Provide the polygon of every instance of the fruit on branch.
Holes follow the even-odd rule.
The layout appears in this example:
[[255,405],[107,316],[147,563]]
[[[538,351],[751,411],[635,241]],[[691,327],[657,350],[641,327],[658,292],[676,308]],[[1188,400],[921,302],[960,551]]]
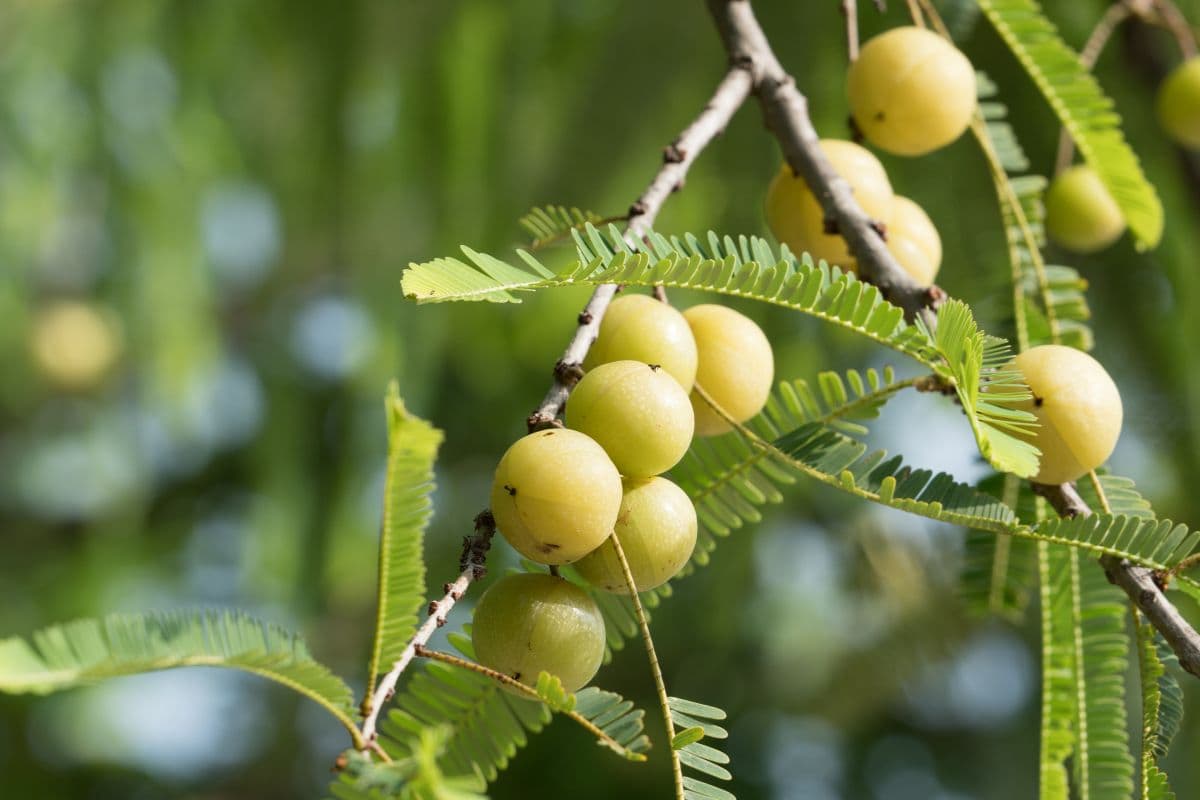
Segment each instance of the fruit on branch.
[[613,529],[621,502],[622,486],[618,471],[602,447],[589,437],[576,431],[558,428],[540,431],[524,436],[510,447],[497,466],[491,493],[491,508],[499,530],[513,547],[524,556],[542,564],[562,564],[577,560],[600,545]]
[[857,127],[872,144],[893,154],[911,156],[922,155],[953,142],[967,129],[976,106],[976,76],[970,61],[946,39],[929,30],[908,26],[892,29],[869,40],[861,49],[858,59],[850,66],[847,83],[848,101]]
[[1026,408],[1036,416],[1040,426],[1026,438],[1041,450],[1040,470],[1032,480],[1037,483],[1058,484],[1075,480],[1105,463],[1115,447],[1122,424],[1122,404],[1116,385],[1103,367],[1094,358],[1080,350],[1060,345],[1045,345],[1032,348],[1016,357],[1015,365],[1023,374],[1034,397]]
[[531,686],[536,684],[539,674],[544,671],[557,676],[567,691],[573,692],[582,688],[594,677],[602,662],[605,650],[605,624],[599,608],[585,590],[559,577],[545,574],[524,573],[502,577],[483,594],[475,610],[471,634],[476,659],[481,664]]
[[921,206],[907,197],[895,195],[892,214],[887,227],[887,240],[888,248],[902,268],[920,285],[927,286],[932,284],[940,267],[942,256],[942,247],[938,231],[927,214]]
[[697,357],[695,341],[687,324],[680,312],[670,305],[645,295],[632,294],[622,296],[611,302],[601,323],[598,335],[583,363],[584,368],[589,370],[598,365],[620,360],[630,360],[659,365],[678,382],[685,392],[691,390],[695,378]]
[[[766,214],[769,227],[776,238],[788,245],[798,256],[806,251],[816,260],[823,260],[850,270],[854,269],[855,261],[844,238],[838,233],[827,232],[825,213],[805,180],[794,173],[786,162],[770,184],[766,199]],[[848,182],[856,200],[870,218],[886,223],[892,212],[893,191],[883,166],[871,152],[851,141],[822,139],[819,144],[836,173]]]
[[[626,480],[624,494],[615,530],[627,559],[637,591],[641,592],[660,586],[678,573],[691,557],[697,538],[697,515],[693,504],[685,492],[672,482],[662,477],[653,477],[648,479]],[[591,584],[609,592],[628,594],[628,589],[617,553],[610,537],[597,549],[574,564],[575,569]]]
[[71,390],[88,390],[101,382],[110,371],[120,356],[122,345],[121,336],[115,321],[90,304],[73,300],[56,302],[38,311],[34,320],[29,342],[32,358],[42,374],[54,385]]
[[601,445],[621,474],[627,477],[648,477],[668,470],[681,459],[689,447],[694,431],[694,418],[688,395],[674,378],[659,366],[631,360],[622,360],[599,365],[584,375],[573,391],[567,404],[565,420],[568,427],[586,434]]
[[[715,304],[702,304],[687,309],[684,314],[697,343],[698,361],[696,384],[730,417],[738,422],[744,422],[758,413],[766,403],[774,377],[772,348],[769,341],[759,326],[747,317],[731,309]],[[727,432],[733,427],[693,389],[691,401],[695,414],[695,431],[697,435],[710,436]]]
[[1200,150],[1200,56],[1195,56],[1186,61],[1171,72],[1160,87],[1157,100],[1157,112],[1160,123],[1170,137],[1183,146]]
[[1046,222],[1047,235],[1062,247],[1081,253],[1091,253],[1106,248],[1118,239],[1126,228],[1122,212],[1096,172],[1086,165],[1075,165],[1063,171],[1052,180],[1045,196]]

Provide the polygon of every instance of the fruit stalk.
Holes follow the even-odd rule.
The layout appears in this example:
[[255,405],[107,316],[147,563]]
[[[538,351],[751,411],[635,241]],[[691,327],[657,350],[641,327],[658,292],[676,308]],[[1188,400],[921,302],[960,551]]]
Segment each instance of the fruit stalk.
[[[629,208],[626,237],[635,239],[647,233],[668,197],[683,186],[686,175],[693,161],[715,137],[722,133],[733,115],[748,97],[753,83],[750,72],[736,67],[729,70],[718,86],[712,97],[698,115],[663,152],[663,164],[643,193]],[[596,288],[578,318],[579,323],[574,335],[555,367],[553,383],[540,404],[527,419],[528,432],[532,432],[557,425],[557,419],[573,386],[581,376],[580,366],[597,334],[605,311],[619,288],[614,284],[603,284]]]
[[910,321],[919,316],[928,324],[934,323],[936,308],[946,296],[939,287],[921,287],[905,272],[888,249],[879,223],[870,219],[855,200],[848,182],[838,175],[819,146],[819,137],[808,114],[806,99],[779,62],[753,12],[749,0],[708,0],[708,5],[732,65],[746,70],[753,78],[754,91],[762,106],[768,127],[779,143],[789,165],[812,188],[826,216],[846,240],[857,259],[859,276],[878,287],[890,301],[901,307]]
[[475,517],[474,535],[465,538],[460,564],[460,575],[445,587],[445,595],[441,600],[430,602],[428,618],[420,627],[386,675],[382,677],[374,693],[363,702],[364,721],[361,728],[362,740],[367,748],[375,743],[378,718],[383,707],[392,696],[399,678],[419,649],[423,648],[437,629],[445,624],[448,615],[472,582],[483,578],[486,574],[486,556],[496,529],[495,522],[490,511],[485,510]]

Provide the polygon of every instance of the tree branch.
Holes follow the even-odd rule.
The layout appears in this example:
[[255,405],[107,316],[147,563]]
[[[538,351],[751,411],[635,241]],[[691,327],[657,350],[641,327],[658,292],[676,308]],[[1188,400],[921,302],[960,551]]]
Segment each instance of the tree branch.
[[845,19],[848,59],[852,63],[858,59],[859,47],[858,17],[856,0],[841,0],[840,9]]
[[[858,262],[858,274],[865,280],[874,283],[888,300],[903,308],[910,319],[919,315],[932,331],[936,323],[935,309],[947,296],[936,286],[924,290],[908,278],[887,249],[871,221],[856,202],[847,182],[836,174],[818,146],[819,139],[807,113],[807,102],[780,64],[753,13],[749,0],[706,0],[732,64],[746,68],[754,78],[754,90],[763,107],[767,125],[780,144],[789,163],[807,181],[828,217],[834,220]],[[1152,571],[1112,557],[1100,560],[1111,581],[1120,586],[1171,646],[1186,670],[1200,677],[1200,635],[1181,615],[1154,580]],[[1092,513],[1071,484],[1048,486],[1034,484],[1034,489],[1047,498],[1061,515],[1068,516]]]
[[[1133,603],[1163,636],[1178,657],[1181,667],[1200,678],[1200,636],[1167,598],[1153,571],[1112,556],[1104,556],[1099,560],[1110,581],[1121,588]],[[1079,495],[1072,483],[1058,485],[1033,484],[1033,491],[1046,499],[1061,517],[1090,516],[1092,511]]]
[[890,301],[904,309],[907,318],[923,317],[928,324],[934,320],[933,312],[946,296],[939,287],[921,287],[907,274],[888,250],[877,223],[869,218],[855,200],[849,183],[837,174],[819,146],[819,137],[808,115],[806,99],[780,64],[754,14],[749,0],[708,0],[708,4],[732,65],[746,68],[754,78],[754,91],[763,109],[768,128],[778,141],[788,164],[811,188],[827,217],[847,241],[858,262],[857,271],[862,279],[876,285]]
[[[733,115],[748,97],[752,87],[752,77],[746,70],[735,66],[729,70],[712,97],[697,117],[663,152],[663,164],[643,193],[630,207],[626,237],[635,239],[648,233],[667,198],[682,187],[691,164],[703,149],[724,130]],[[559,425],[557,419],[572,388],[582,375],[580,366],[598,332],[604,313],[619,287],[614,284],[603,284],[596,288],[578,318],[580,324],[554,370],[554,382],[537,408],[526,420],[529,432]]]
[[389,671],[380,681],[375,693],[364,701],[364,722],[361,729],[363,741],[368,748],[375,742],[379,715],[383,707],[393,695],[398,680],[418,650],[425,646],[435,631],[444,624],[450,612],[472,582],[482,579],[486,574],[486,556],[496,530],[494,518],[488,509],[475,516],[474,535],[464,538],[462,555],[460,559],[460,575],[451,583],[445,585],[443,600],[430,602],[428,619],[423,623]]

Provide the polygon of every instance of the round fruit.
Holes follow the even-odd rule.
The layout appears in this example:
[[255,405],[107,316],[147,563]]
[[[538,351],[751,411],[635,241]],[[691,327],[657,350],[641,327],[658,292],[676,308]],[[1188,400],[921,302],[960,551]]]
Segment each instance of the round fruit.
[[887,241],[889,249],[900,265],[915,281],[924,286],[932,284],[940,266],[942,255],[942,248],[939,234],[927,214],[917,203],[906,197],[895,195],[892,215],[887,227]]
[[[728,416],[739,422],[747,421],[762,409],[769,395],[773,379],[773,356],[770,342],[758,325],[740,313],[720,305],[704,304],[689,308],[684,313],[697,343],[698,355],[697,383]],[[693,390],[691,400],[695,415],[696,435],[711,436],[730,431],[733,427]]]
[[1061,246],[1080,253],[1091,253],[1109,246],[1120,237],[1125,228],[1125,221],[1121,211],[1096,172],[1086,165],[1076,165],[1065,170],[1053,179],[1045,195],[1046,227],[1049,237]]
[[89,304],[77,301],[60,301],[39,311],[34,323],[30,341],[33,358],[43,374],[53,383],[68,389],[79,390],[90,388],[103,379],[118,359],[121,348],[121,337],[115,322]]
[[527,573],[505,576],[489,588],[480,599],[474,614],[471,636],[477,662],[530,686],[535,685],[540,673],[544,671],[557,676],[567,691],[574,692],[583,687],[594,677],[602,662],[605,649],[605,625],[599,607],[583,589],[557,576]]
[[[816,260],[822,260],[852,270],[856,263],[842,235],[825,233],[825,216],[821,206],[803,178],[794,174],[786,162],[770,184],[766,200],[766,214],[769,226],[775,237],[789,246],[798,255],[807,251]],[[893,191],[883,166],[871,152],[850,141],[823,139],[819,144],[836,173],[848,181],[855,199],[870,218],[886,222],[891,215]]]
[[584,368],[589,370],[598,365],[619,360],[630,360],[659,365],[678,382],[685,392],[690,391],[695,377],[697,357],[695,342],[688,325],[678,310],[668,304],[645,295],[632,294],[620,297],[611,302],[601,323],[598,335],[583,363]]
[[601,445],[621,474],[630,477],[647,477],[661,473],[675,465],[685,454],[693,436],[694,418],[688,395],[674,378],[660,367],[628,359],[600,365],[588,372],[573,390],[566,408],[566,422],[569,427],[588,435]]
[[513,547],[524,556],[544,564],[562,564],[577,560],[600,545],[610,534],[616,521],[622,494],[621,480],[616,468],[601,446],[584,434],[566,429],[553,429],[532,433],[516,441],[503,456],[496,470],[491,495],[491,508],[499,530]]
[[1043,345],[1016,356],[1015,363],[1023,374],[1034,396],[1027,409],[1037,417],[1040,426],[1026,438],[1042,451],[1040,469],[1032,481],[1045,484],[1058,484],[1075,480],[1105,463],[1115,447],[1122,425],[1122,403],[1116,386],[1104,368],[1092,356],[1073,348],[1057,345]]
[[1200,55],[1191,58],[1178,67],[1166,78],[1159,91],[1157,103],[1157,110],[1160,123],[1172,139],[1185,146],[1192,148],[1200,148]]
[[922,155],[951,143],[965,131],[976,108],[976,76],[970,61],[947,40],[929,30],[909,26],[892,29],[871,39],[862,47],[859,58],[850,66],[847,87],[851,112],[858,127],[868,141],[884,150],[899,155]]
[[[654,477],[648,479],[627,481],[615,532],[622,546],[638,591],[646,591],[661,585],[678,573],[690,558],[697,539],[697,517],[695,509],[687,494],[675,484],[665,478]],[[627,594],[628,590],[615,548],[610,537],[603,545],[573,565],[590,584],[610,592]]]

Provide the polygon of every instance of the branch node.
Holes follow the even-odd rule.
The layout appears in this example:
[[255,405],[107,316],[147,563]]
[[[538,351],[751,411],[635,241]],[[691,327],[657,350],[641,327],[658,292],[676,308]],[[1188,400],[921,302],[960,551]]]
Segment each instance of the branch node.
[[561,359],[555,363],[554,372],[555,378],[564,385],[568,387],[573,387],[583,377],[584,373],[580,362],[568,362]]
[[823,232],[827,235],[840,235],[840,227],[838,221],[834,218],[830,216],[825,216],[823,220]]
[[638,200],[631,204],[626,218],[631,219],[642,216],[648,213],[648,208],[646,203],[642,200]]
[[585,309],[579,313],[577,319],[579,326],[585,326],[591,324],[594,319],[594,315]]
[[677,143],[672,143],[663,149],[663,159],[664,163],[669,164],[682,163],[686,157],[686,150],[682,149]]
[[887,226],[885,222],[873,219],[869,221],[869,225],[872,230],[879,235],[882,240],[886,242],[888,238]]

